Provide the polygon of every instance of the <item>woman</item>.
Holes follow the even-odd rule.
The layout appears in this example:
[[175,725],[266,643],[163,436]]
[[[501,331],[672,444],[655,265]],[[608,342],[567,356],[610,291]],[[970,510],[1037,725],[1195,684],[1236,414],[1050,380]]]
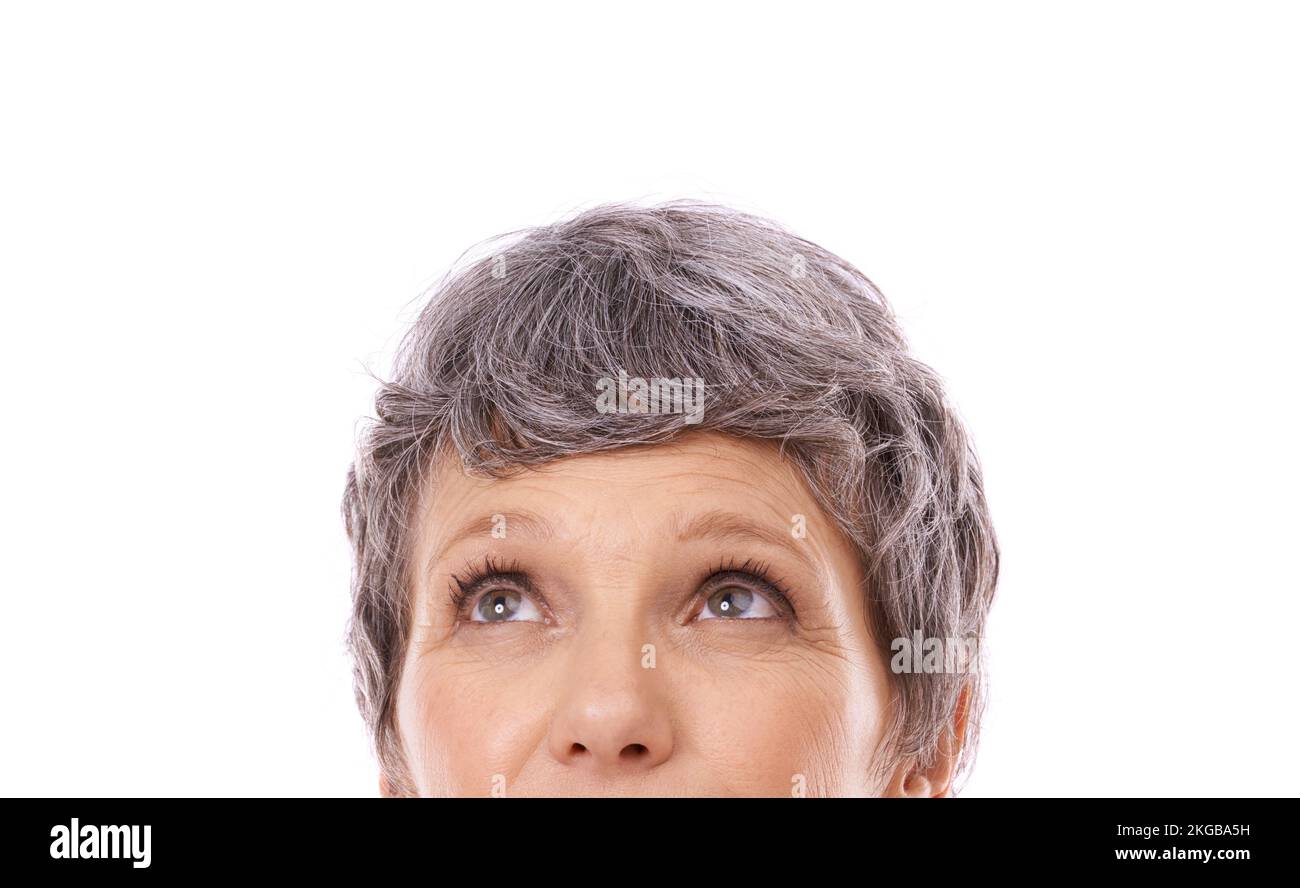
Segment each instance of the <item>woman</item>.
[[948,796],[970,763],[984,696],[978,645],[997,579],[998,553],[975,456],[935,374],[910,356],[895,319],[877,288],[854,266],[773,223],[717,205],[679,201],[655,206],[605,205],[557,224],[507,235],[445,277],[403,341],[392,381],[383,385],[346,486],[344,510],[355,559],[349,641],[359,707],[372,732],[383,795],[655,795]]

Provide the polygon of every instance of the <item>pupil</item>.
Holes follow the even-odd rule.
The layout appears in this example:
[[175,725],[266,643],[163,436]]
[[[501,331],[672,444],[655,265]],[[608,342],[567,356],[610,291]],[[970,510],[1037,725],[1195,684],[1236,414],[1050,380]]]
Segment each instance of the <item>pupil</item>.
[[742,614],[748,610],[752,601],[752,593],[744,589],[732,587],[715,593],[712,606],[715,613],[721,616],[730,616],[734,614]]
[[483,597],[479,606],[480,612],[487,621],[499,621],[513,614],[517,609],[519,598],[517,593],[506,591]]

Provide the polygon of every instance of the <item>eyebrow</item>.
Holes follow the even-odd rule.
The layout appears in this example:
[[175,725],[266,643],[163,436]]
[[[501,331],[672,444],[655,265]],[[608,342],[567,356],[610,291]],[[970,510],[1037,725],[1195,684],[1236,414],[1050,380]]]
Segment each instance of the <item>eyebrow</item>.
[[521,533],[536,540],[547,541],[554,537],[554,529],[546,519],[532,512],[518,510],[486,514],[466,522],[449,535],[429,561],[430,565],[436,564],[442,560],[446,553],[456,545],[469,539],[489,534],[497,527],[500,520],[504,520],[507,536]]
[[778,530],[769,524],[758,522],[743,514],[718,510],[713,510],[699,514],[683,524],[681,515],[673,515],[673,523],[677,528],[677,541],[684,542],[703,539],[721,542],[738,541],[751,541],[782,549],[791,555],[810,571],[818,575],[821,571],[810,555],[806,546],[800,546],[788,530]]
[[[798,545],[788,531],[776,529],[769,524],[761,523],[743,514],[721,510],[711,510],[697,515],[686,521],[679,512],[671,516],[670,525],[676,529],[675,540],[679,542],[710,540],[721,542],[746,541],[761,543],[785,551],[811,572],[820,574],[820,569],[808,553],[807,547]],[[465,522],[450,534],[429,560],[430,566],[439,563],[448,551],[461,542],[491,533],[503,517],[509,535],[521,533],[536,540],[545,542],[555,538],[554,528],[544,517],[532,512],[517,510],[483,515]]]

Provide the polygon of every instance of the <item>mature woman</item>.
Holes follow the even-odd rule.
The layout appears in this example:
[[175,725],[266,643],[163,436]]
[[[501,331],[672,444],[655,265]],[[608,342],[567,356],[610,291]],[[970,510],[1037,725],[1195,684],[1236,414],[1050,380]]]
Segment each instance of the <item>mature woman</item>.
[[998,553],[975,456],[934,372],[913,358],[880,291],[850,263],[768,221],[707,203],[674,202],[656,206],[605,205],[551,226],[506,235],[442,280],[403,342],[393,378],[382,389],[347,482],[344,510],[355,559],[349,633],[358,703],[374,740],[383,795],[835,795],[946,796],[970,763],[984,696],[978,644],[997,580]]

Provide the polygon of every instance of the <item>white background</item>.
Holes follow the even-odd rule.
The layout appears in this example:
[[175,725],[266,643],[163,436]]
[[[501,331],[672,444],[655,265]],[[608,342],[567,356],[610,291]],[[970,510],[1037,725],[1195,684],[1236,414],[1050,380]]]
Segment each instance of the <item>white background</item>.
[[0,16],[0,353],[4,384],[1,794],[8,795],[375,795],[376,772],[352,695],[343,644],[350,564],[338,508],[358,419],[420,294],[479,239],[611,199],[712,198],[771,216],[860,266],[897,306],[918,355],[945,375],[983,457],[1005,568],[989,631],[993,692],[978,763],[964,795],[1297,795],[1297,626],[1294,344],[1298,230],[1297,27],[1282,3],[890,4],[864,10],[812,4],[523,5],[231,3],[6,4]]

